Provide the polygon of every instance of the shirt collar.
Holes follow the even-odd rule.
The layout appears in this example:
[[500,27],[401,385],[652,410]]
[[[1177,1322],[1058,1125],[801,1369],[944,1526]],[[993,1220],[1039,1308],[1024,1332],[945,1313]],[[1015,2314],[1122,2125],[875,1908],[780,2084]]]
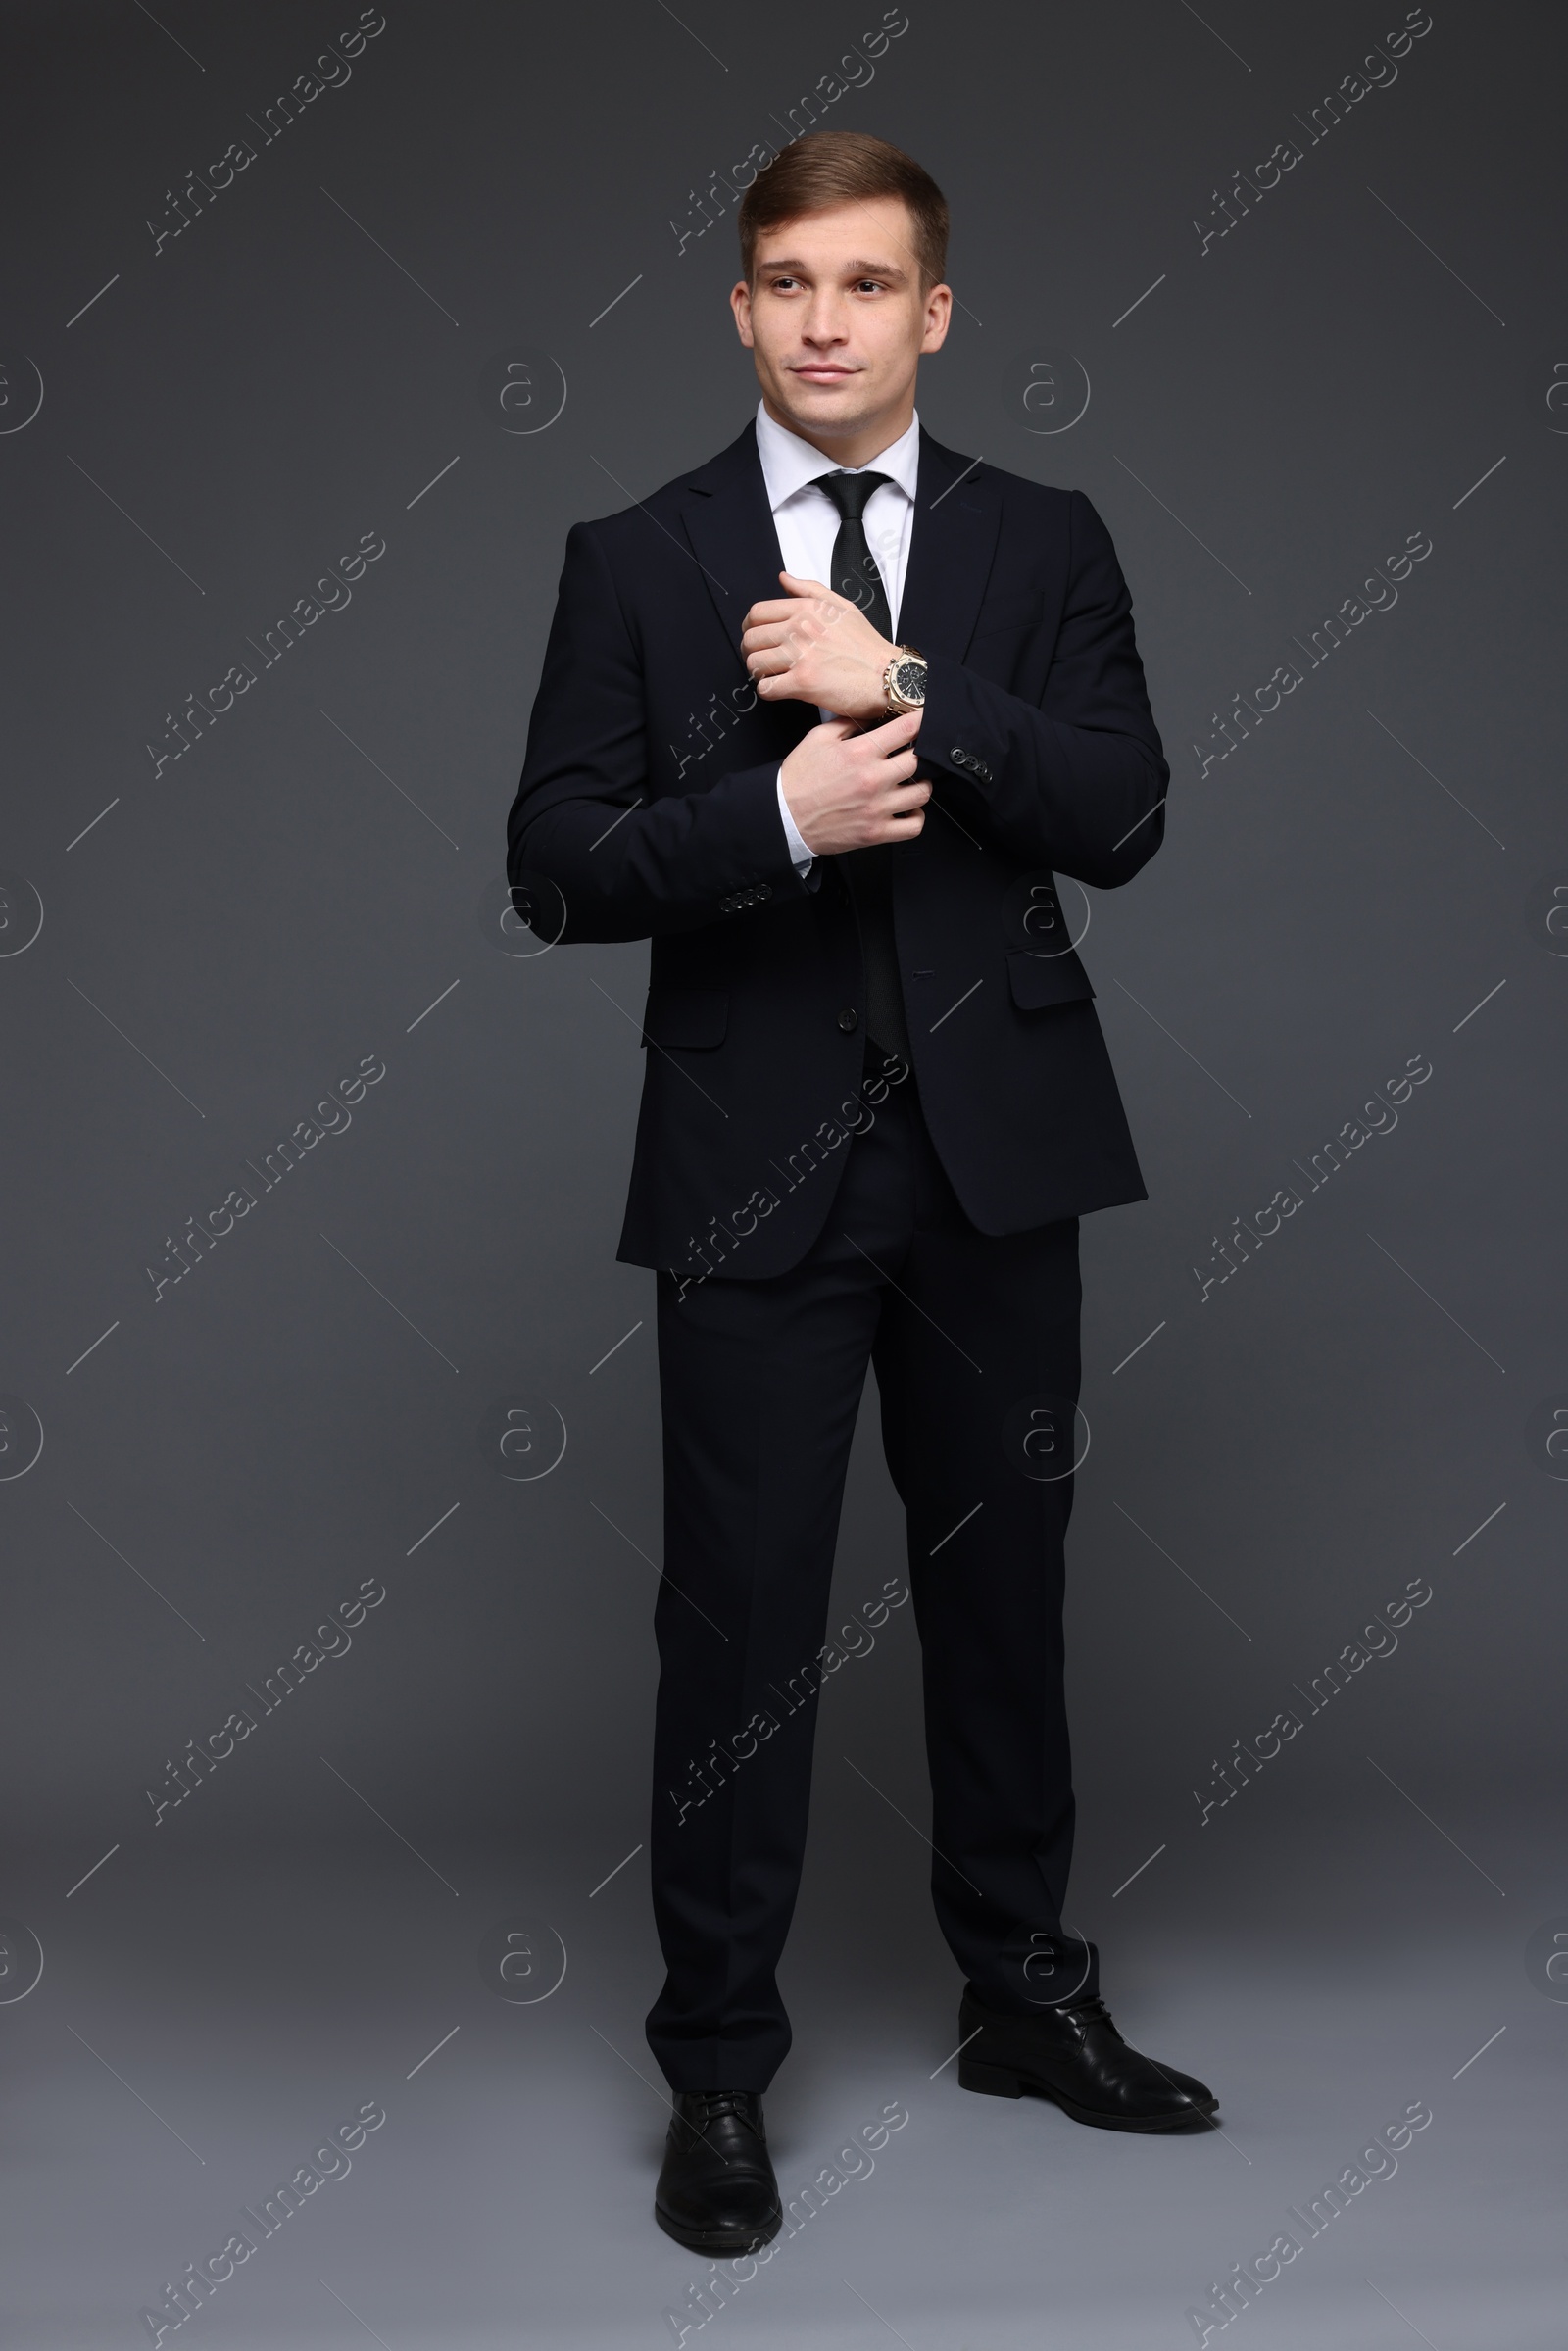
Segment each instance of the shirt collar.
[[[772,418],[760,400],[757,416],[758,447],[771,512],[776,513],[784,503],[823,472],[840,469],[818,449]],[[906,431],[866,464],[869,467],[888,475],[913,503],[916,493],[919,448],[919,419],[916,412]],[[866,470],[867,466],[841,469],[856,472]]]

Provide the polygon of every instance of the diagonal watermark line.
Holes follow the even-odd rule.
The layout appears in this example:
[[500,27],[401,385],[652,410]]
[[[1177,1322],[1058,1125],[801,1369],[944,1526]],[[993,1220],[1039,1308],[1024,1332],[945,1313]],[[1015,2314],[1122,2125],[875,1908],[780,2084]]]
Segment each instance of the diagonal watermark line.
[[[590,2023],[588,2028],[638,2077],[669,2110],[673,2117],[676,2111],[667,2092],[661,2089],[595,2026]],[[728,2159],[722,2159],[725,2163],[728,2169]]]
[[985,2029],[983,2024],[967,2036],[957,2046],[933,2072],[927,2079],[935,2080],[939,2074],[960,2054],[962,2050]]
[[366,1807],[419,1860],[423,1866],[454,1893],[455,1898],[461,1898],[459,1891],[347,1779],[324,1755],[319,1755],[319,1759]]
[[1495,1357],[1441,1303],[1396,1257],[1368,1231],[1366,1236],[1404,1276],[1460,1331],[1505,1376],[1505,1369]]
[[382,2346],[382,2351],[390,2351],[384,2340],[323,2278],[318,2278],[318,2282],[345,2310],[376,2342]]
[[89,997],[68,976],[67,983],[129,1045],[176,1093],[180,1095],[205,1122],[206,1114],[149,1055]]
[[882,2325],[906,2347],[906,2351],[913,2351],[906,2338],[902,2334],[849,2279],[841,2280],[846,2286]]
[[713,582],[727,598],[730,592],[699,560],[690,548],[683,546],[681,541],[652,514],[644,503],[636,498],[630,491],[594,453],[589,453],[592,460],[615,485],[655,525],[667,538]]
[[188,571],[108,492],[70,453],[66,453],[68,460],[112,506],[177,570],[185,577],[204,599],[207,593]]
[[1112,321],[1112,330],[1119,326],[1157,287],[1166,281],[1168,273],[1161,273],[1120,316],[1116,320]]
[[945,806],[937,797],[933,789],[931,797],[926,805],[944,814],[963,835],[977,851],[980,846],[977,839]]
[[406,2081],[413,2079],[457,2033],[461,2030],[461,2026],[452,2029],[405,2077]]
[[634,1540],[596,1503],[590,1502],[591,1507],[647,1562],[655,1573],[670,1583],[670,1588],[691,1606],[727,1644],[729,1638],[695,1600],[668,1577],[666,1571],[659,1567]]
[[639,794],[635,799],[589,847],[589,854],[593,853],[637,808],[643,805],[643,795]]
[[940,493],[937,498],[931,501],[927,511],[932,511],[953,490],[959,486],[978,465],[984,462],[983,457],[978,457]]
[[410,511],[416,505],[454,468],[461,459],[461,454],[452,460],[433,477],[423,487],[406,506],[405,511]]
[[726,64],[683,22],[667,4],[667,0],[659,0],[659,3],[679,26],[719,65],[727,74],[730,70]]
[[1453,1848],[1494,1887],[1502,1898],[1507,1898],[1505,1890],[1431,1817],[1368,1753],[1365,1758],[1388,1782]]
[[66,855],[76,846],[116,806],[120,805],[120,795],[116,797],[103,810],[67,845]]
[[1209,24],[1191,4],[1191,0],[1182,0],[1182,4],[1207,31],[1240,62],[1250,74],[1253,70],[1233,46]]
[[1461,285],[1466,292],[1501,325],[1506,323],[1495,311],[1436,252],[1378,193],[1367,185],[1367,191],[1396,221],[1419,244]]
[[929,1033],[933,1033],[955,1012],[984,984],[984,974],[970,988],[932,1024]]
[[97,1349],[112,1333],[121,1327],[121,1323],[119,1318],[68,1368],[65,1376],[69,1376]]
[[589,330],[596,326],[638,283],[642,282],[644,273],[640,273],[613,298],[596,318],[589,322]]
[[1190,1575],[1170,1553],[1118,1503],[1112,1504],[1156,1550],[1160,1552],[1200,1593],[1213,1606],[1251,1643],[1252,1638],[1228,1611]]
[[1500,2037],[1507,2028],[1505,2026],[1498,2029],[1454,2074],[1451,2079],[1456,2080],[1472,2065]]
[[461,1502],[455,1502],[446,1513],[421,1535],[414,1544],[410,1546],[405,1556],[410,1557],[461,1508]]
[[591,1900],[639,1853],[643,1850],[643,1845],[640,1841],[591,1891],[587,1898]]
[[927,1556],[933,1556],[981,1511],[984,1506],[983,1501],[975,1504],[973,1508],[931,1548]]
[[1456,511],[1506,462],[1506,454],[1500,458],[1456,501],[1450,511]]
[[116,1556],[173,1613],[206,1644],[206,1638],[182,1612],[89,1520],[68,1498],[66,1504]]
[[[660,1052],[667,1061],[690,1082],[727,1121],[729,1114],[700,1083],[654,1039],[649,1038],[648,1042],[653,1049]],[[643,1025],[635,1016],[619,1005],[615,999],[595,979],[591,979],[591,984],[629,1021],[641,1031]]]
[[205,74],[207,69],[181,41],[170,31],[145,4],[145,0],[133,0],[136,6],[173,45],[180,49],[185,56]]
[[453,981],[408,1027],[405,1033],[410,1034],[461,984],[461,979]]
[[929,1849],[951,1869],[984,1900],[982,1890],[941,1851],[917,1825],[893,1802],[846,1753],[842,1758],[889,1807],[927,1844]]
[[435,307],[457,327],[459,323],[450,312],[372,235],[323,184],[318,183],[319,189],[367,239],[374,245],[416,288]]
[[1489,1526],[1508,1506],[1504,1501],[1486,1519],[1456,1547],[1451,1555],[1455,1557]]
[[1162,1843],[1138,1869],[1134,1871],[1112,1894],[1111,1899],[1115,1899],[1167,1848],[1167,1843]]
[[1435,773],[1377,714],[1368,709],[1366,713],[1451,800],[1501,849],[1505,850],[1506,846]]
[[1429,2344],[1429,2351],[1437,2351],[1437,2347],[1431,2343],[1431,2338],[1427,2337],[1408,2317],[1367,2277],[1363,2281],[1376,2294],[1425,2342]]
[[66,330],[70,329],[114,284],[121,280],[118,272],[66,322]]
[[1251,597],[1253,592],[1245,581],[1208,547],[1190,526],[1129,466],[1113,452],[1114,459],[1210,558]]
[[113,2076],[157,2121],[188,2150],[205,2169],[205,2159],[150,2104],[82,2035],[67,2023],[66,2028]]
[[590,1369],[588,1376],[592,1376],[622,1347],[645,1325],[642,1318],[598,1360]]
[[1112,847],[1112,856],[1146,822],[1150,821],[1166,804],[1168,793],[1162,795],[1158,801],[1124,833]]
[[374,1293],[380,1298],[435,1352],[458,1374],[459,1368],[398,1306],[356,1265],[330,1240],[324,1233],[320,1232],[319,1236],[326,1244]]
[[458,851],[460,846],[387,772],[331,715],[321,709],[320,715],[393,787],[423,819]]
[[1455,1026],[1451,1033],[1455,1034],[1499,992],[1507,983],[1505,979],[1496,984]]
[[1113,1368],[1111,1376],[1115,1376],[1129,1362],[1167,1326],[1167,1319],[1163,1320]]
[[983,1369],[940,1324],[871,1257],[846,1231],[842,1236],[882,1277],[918,1313],[983,1377]]
[[1251,1120],[1252,1114],[1227,1087],[1160,1021],[1120,980],[1116,978],[1115,983],[1135,1004],[1189,1058],[1193,1059],[1196,1065]]
[[64,1898],[69,1899],[102,1868],[110,1857],[122,1849],[121,1843],[117,1841],[69,1890]]

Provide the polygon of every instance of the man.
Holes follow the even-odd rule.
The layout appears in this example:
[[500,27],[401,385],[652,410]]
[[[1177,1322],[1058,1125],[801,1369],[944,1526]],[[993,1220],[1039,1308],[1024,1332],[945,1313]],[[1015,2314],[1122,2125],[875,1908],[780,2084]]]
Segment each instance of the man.
[[1098,1996],[1096,1950],[1061,1924],[1074,1818],[1062,1689],[1062,1554],[1076,1446],[1080,1213],[1147,1197],[1054,874],[1110,889],[1130,879],[1160,844],[1167,777],[1111,542],[1090,503],[948,451],[920,427],[913,406],[918,361],[945,341],[947,204],[919,165],[874,136],[822,131],[789,145],[749,188],[739,213],[743,272],[730,303],[762,390],[757,417],[722,454],[625,513],[572,528],[508,840],[514,903],[551,938],[652,941],[643,1099],[620,1259],[657,1268],[666,1516],[651,1863],[666,1980],[647,2031],[675,2097],[655,2217],[681,2244],[713,2256],[757,2250],[781,2225],[760,2101],[791,2040],[774,1975],[799,1886],[830,1577],[847,1458],[868,1360],[875,1364],[887,1463],[906,1512],[910,1586],[922,1647],[936,1913],[964,1975],[958,2082],[972,2091],[1049,2096],[1080,2123],[1145,2131],[1202,2122],[1212,2093],[1126,2046]]

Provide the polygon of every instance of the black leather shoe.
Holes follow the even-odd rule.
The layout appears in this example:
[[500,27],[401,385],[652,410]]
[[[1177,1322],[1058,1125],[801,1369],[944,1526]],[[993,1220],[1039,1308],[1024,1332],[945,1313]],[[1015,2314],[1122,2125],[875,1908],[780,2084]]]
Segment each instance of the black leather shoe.
[[677,2092],[656,2197],[655,2216],[662,2229],[690,2250],[719,2258],[754,2253],[776,2236],[783,2220],[776,2180],[767,2151],[760,2094],[752,2091]]
[[1090,2126],[1150,2133],[1205,2121],[1217,2111],[1218,2100],[1202,2082],[1146,2057],[1126,2043],[1098,1995],[1024,2015],[1003,2014],[985,2007],[967,1988],[960,2006],[960,2036],[966,2043],[957,2061],[960,2087],[985,2094],[1016,2098],[1027,2092],[1053,2099],[1071,2119]]

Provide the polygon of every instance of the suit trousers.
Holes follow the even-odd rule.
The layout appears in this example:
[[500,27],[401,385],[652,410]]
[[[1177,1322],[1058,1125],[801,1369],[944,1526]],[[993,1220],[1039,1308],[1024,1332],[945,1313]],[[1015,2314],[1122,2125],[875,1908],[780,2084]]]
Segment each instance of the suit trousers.
[[766,2088],[792,2038],[775,1976],[797,1897],[808,1813],[814,1727],[844,1481],[868,1360],[875,1365],[886,1461],[906,1516],[909,1590],[921,1646],[935,1910],[965,1978],[988,2005],[1016,2014],[1097,1989],[1095,1948],[1061,1924],[1075,1820],[1063,1690],[1063,1541],[1072,1501],[1081,1299],[1076,1217],[998,1239],[971,1226],[942,1170],[910,1077],[890,1089],[870,1123],[802,1180],[837,1186],[822,1234],[801,1264],[770,1280],[659,1278],[658,1330],[663,1428],[665,1558],[655,1617],[660,1659],[651,1851],[655,1915],[668,1976],[647,2022],[648,2040],[673,2089]]

